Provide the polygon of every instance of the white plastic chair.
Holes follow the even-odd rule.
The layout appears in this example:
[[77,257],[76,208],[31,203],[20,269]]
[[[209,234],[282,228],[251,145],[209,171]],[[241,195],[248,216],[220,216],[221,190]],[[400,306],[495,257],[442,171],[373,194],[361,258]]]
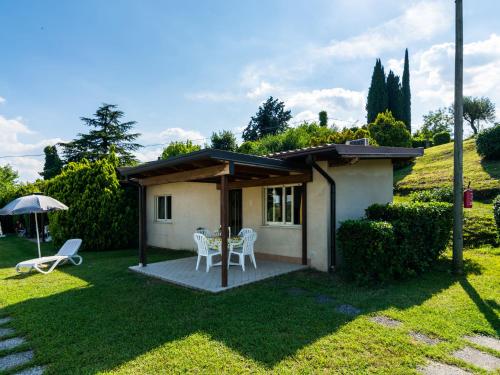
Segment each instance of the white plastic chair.
[[243,237],[244,235],[249,234],[254,232],[253,229],[249,228],[243,228],[239,231],[238,235],[239,237]]
[[212,258],[217,255],[221,255],[221,251],[209,248],[209,244],[206,236],[200,233],[194,233],[193,237],[197,245],[198,251],[198,255],[196,267],[196,270],[198,270],[201,257],[207,257],[206,264],[206,272],[209,272],[210,267],[214,265]]
[[213,235],[211,231],[205,228],[204,228],[201,227],[196,229],[196,233],[198,233],[202,234],[206,237],[212,237]]
[[[16,272],[21,274],[30,272],[33,269],[43,274],[47,274],[53,271],[59,264],[63,264],[69,261],[73,264],[79,266],[83,261],[82,256],[76,255],[81,245],[82,241],[81,239],[70,239],[65,242],[56,255],[28,260],[21,262],[16,265]],[[50,265],[48,264],[52,263],[48,270],[43,270],[42,267]]]
[[[243,236],[243,240],[242,247],[238,247],[238,248],[231,246],[229,253],[228,260],[228,269],[230,265],[240,265],[245,272],[245,256],[249,256],[255,268],[257,268],[256,263],[254,252],[254,244],[257,238],[257,233],[253,231],[250,233],[248,233]],[[238,255],[238,263],[231,262],[231,255]]]

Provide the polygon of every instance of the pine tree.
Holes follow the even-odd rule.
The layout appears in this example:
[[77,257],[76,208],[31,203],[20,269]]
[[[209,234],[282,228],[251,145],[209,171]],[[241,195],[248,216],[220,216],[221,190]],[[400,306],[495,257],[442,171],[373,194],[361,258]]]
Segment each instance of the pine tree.
[[43,171],[39,174],[45,179],[43,180],[48,180],[60,174],[62,170],[63,164],[58,154],[56,146],[47,146],[44,148],[45,158],[45,162]]
[[403,115],[402,120],[405,124],[408,131],[411,133],[411,99],[410,80],[409,65],[408,48],[405,51],[405,57],[403,74],[402,79],[402,91],[403,111]]
[[288,121],[292,118],[291,111],[285,109],[285,103],[276,98],[275,100],[271,95],[267,101],[260,106],[255,116],[252,116],[248,125],[244,130],[242,135],[243,141],[255,141],[267,135],[272,134],[272,135],[284,132],[288,127]]
[[374,68],[371,80],[371,84],[368,93],[366,108],[367,112],[367,122],[372,123],[376,118],[378,114],[383,112],[387,109],[388,105],[388,101],[385,72],[380,59],[377,59]]
[[402,90],[399,78],[399,76],[395,75],[391,69],[387,77],[387,84],[388,106],[388,110],[391,111],[395,119],[402,121],[404,117],[403,98]]

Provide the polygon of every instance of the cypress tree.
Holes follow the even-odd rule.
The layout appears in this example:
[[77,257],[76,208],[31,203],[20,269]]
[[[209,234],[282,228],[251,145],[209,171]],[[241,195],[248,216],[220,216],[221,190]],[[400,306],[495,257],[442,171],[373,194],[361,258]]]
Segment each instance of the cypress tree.
[[402,120],[405,124],[408,130],[411,134],[411,99],[410,80],[409,65],[408,48],[405,51],[405,57],[403,74],[402,79],[402,89],[403,111],[403,116]]
[[45,158],[45,162],[43,172],[38,173],[46,180],[50,179],[60,174],[62,170],[63,164],[58,154],[56,146],[49,146],[44,147]]
[[399,76],[395,75],[391,69],[387,77],[387,86],[388,104],[388,108],[392,113],[396,120],[404,120],[403,96]]
[[325,127],[329,126],[328,125],[328,116],[327,111],[323,111],[325,110],[319,112],[319,122],[320,126]]
[[371,84],[368,93],[366,108],[367,112],[367,122],[372,123],[376,118],[378,114],[384,112],[388,107],[388,99],[386,83],[386,78],[384,70],[380,59],[377,59],[374,68],[371,80]]

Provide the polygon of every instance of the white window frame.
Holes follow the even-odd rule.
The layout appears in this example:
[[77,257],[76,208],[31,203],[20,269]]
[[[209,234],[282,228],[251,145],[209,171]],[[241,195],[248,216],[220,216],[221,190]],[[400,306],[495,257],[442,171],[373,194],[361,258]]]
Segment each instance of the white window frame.
[[[264,215],[264,224],[270,226],[278,226],[297,227],[302,225],[300,224],[294,224],[294,213],[295,209],[294,204],[294,191],[295,187],[301,187],[301,184],[289,184],[285,185],[276,185],[268,186],[264,187],[263,197]],[[282,221],[279,222],[275,221],[268,221],[268,216],[267,197],[268,189],[273,189],[276,188],[282,188]],[[292,188],[292,195],[291,206],[291,221],[289,222],[286,221],[286,188],[290,187]],[[301,220],[299,217],[299,221]]]
[[[172,199],[173,199],[171,194],[162,194],[164,195],[159,195],[155,196],[155,204],[154,217],[156,222],[165,223],[172,223]],[[164,198],[165,205],[164,210],[165,208],[165,218],[161,220],[158,216],[159,212],[158,207],[159,198]],[[168,211],[168,197],[170,197],[170,218],[167,217]]]

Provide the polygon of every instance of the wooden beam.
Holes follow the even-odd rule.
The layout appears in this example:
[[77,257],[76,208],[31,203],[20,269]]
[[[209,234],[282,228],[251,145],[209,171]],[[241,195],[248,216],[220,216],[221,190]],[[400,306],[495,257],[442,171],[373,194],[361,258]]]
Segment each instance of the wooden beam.
[[221,232],[221,254],[222,258],[221,263],[221,287],[227,287],[228,283],[228,237],[229,202],[228,175],[222,175],[221,177],[220,210]]
[[[236,189],[249,187],[264,186],[299,183],[308,182],[312,181],[312,173],[302,173],[304,174],[291,175],[287,176],[271,177],[259,179],[242,181],[236,181],[230,182],[228,188],[231,189]],[[220,183],[218,184],[216,189],[221,189]]]
[[139,247],[139,263],[142,267],[147,265],[146,247],[147,249],[147,234],[146,221],[147,223],[146,214],[146,196],[147,188],[144,186],[139,186]]
[[290,174],[290,172],[281,170],[272,169],[270,168],[254,167],[246,165],[236,165],[235,168],[235,174],[241,174],[239,173],[247,174],[251,174],[255,176],[268,176],[272,175],[279,176],[283,175],[285,176]]
[[173,173],[140,179],[139,178],[139,183],[144,186],[148,186],[153,185],[167,183],[180,182],[191,181],[201,179],[226,175],[230,174],[230,168],[229,163],[225,163],[208,167]]
[[301,214],[302,230],[302,265],[307,265],[307,258],[308,254],[307,247],[307,184],[305,181],[302,185],[302,210]]

